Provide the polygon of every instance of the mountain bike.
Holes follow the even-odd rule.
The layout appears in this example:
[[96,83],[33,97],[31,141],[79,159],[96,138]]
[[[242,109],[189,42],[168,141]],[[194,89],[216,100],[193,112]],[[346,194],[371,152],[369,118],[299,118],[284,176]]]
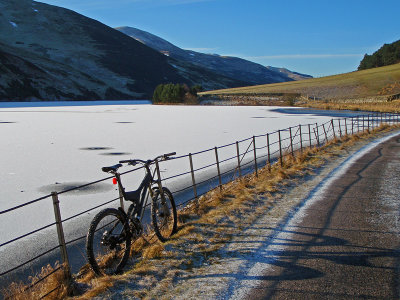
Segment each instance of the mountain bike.
[[[140,237],[143,232],[142,218],[150,195],[151,201],[151,221],[156,235],[160,241],[164,242],[168,240],[172,234],[176,232],[177,226],[177,215],[176,208],[172,193],[167,188],[162,186],[159,166],[158,162],[170,159],[176,152],[159,156],[154,159],[145,161],[139,159],[125,160],[119,161],[119,164],[102,168],[103,171],[114,175],[113,182],[117,184],[120,192],[120,196],[126,201],[132,202],[126,213],[123,207],[123,202],[121,199],[121,205],[118,209],[112,208],[107,208],[102,210],[95,216],[91,222],[87,236],[86,243],[87,258],[92,269],[97,275],[108,274],[117,274],[121,272],[127,261],[130,253],[131,242]],[[118,170],[123,164],[127,164],[131,166],[142,165],[145,171],[145,175],[138,189],[133,191],[126,191],[122,184],[121,175]],[[155,165],[155,169],[152,174],[151,165]],[[154,177],[157,172],[157,181]]]

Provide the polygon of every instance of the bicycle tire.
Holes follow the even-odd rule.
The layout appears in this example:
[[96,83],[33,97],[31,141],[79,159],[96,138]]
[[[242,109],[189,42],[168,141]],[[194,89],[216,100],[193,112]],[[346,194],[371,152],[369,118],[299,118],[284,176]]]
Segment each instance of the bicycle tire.
[[176,232],[177,228],[177,214],[175,202],[172,194],[167,188],[163,187],[163,190],[166,202],[162,203],[160,194],[160,190],[156,190],[154,195],[152,199],[151,211],[153,227],[156,234],[158,238],[161,242],[165,242]]
[[90,265],[95,274],[100,275],[109,275],[121,273],[121,272],[127,261],[130,253],[131,241],[131,235],[128,223],[124,214],[117,209],[112,208],[108,208],[101,211],[95,216],[91,222],[87,236],[86,245],[87,258]]

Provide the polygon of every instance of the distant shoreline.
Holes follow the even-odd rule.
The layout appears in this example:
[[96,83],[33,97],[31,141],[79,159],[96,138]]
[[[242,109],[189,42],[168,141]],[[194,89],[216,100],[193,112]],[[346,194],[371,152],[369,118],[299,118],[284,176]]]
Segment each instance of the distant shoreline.
[[35,107],[51,107],[72,106],[87,106],[110,105],[137,105],[152,104],[151,100],[110,100],[108,101],[101,100],[97,101],[48,101],[26,102],[0,102],[0,108],[12,108]]

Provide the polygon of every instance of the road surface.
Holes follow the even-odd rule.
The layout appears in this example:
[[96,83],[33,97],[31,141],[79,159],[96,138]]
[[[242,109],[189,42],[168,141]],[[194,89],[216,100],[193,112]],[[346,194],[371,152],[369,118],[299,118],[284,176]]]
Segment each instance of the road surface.
[[273,241],[269,251],[270,267],[265,268],[263,274],[258,276],[259,286],[253,288],[247,293],[238,298],[255,299],[400,299],[400,267],[400,214],[400,136],[398,135],[380,144],[357,159],[347,171],[335,177],[318,197],[302,208],[303,217],[296,217],[280,230]]

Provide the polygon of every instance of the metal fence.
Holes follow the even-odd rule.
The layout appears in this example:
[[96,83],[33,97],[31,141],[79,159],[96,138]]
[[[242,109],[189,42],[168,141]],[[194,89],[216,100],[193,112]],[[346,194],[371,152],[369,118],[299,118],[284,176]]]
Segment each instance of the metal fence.
[[[391,113],[373,113],[353,117],[332,119],[322,124],[304,124],[260,135],[256,135],[233,143],[177,157],[162,163],[172,165],[186,160],[188,169],[166,177],[161,180],[166,184],[173,181],[185,182],[185,185],[172,191],[175,199],[180,199],[177,203],[177,207],[185,206],[189,202],[198,200],[202,195],[215,188],[222,188],[223,184],[254,172],[256,177],[260,167],[278,162],[282,163],[284,155],[292,155],[308,147],[319,147],[334,139],[347,135],[351,135],[376,128],[382,124],[390,125],[399,123],[399,114]],[[58,238],[56,245],[38,253],[25,261],[21,262],[7,270],[1,270],[0,279],[7,276],[20,269],[30,265],[49,254],[59,253],[62,263],[49,274],[26,287],[27,290],[42,282],[45,278],[58,271],[63,271],[65,278],[71,279],[71,271],[68,253],[68,246],[85,239],[87,235],[81,235],[66,241],[63,227],[66,223],[90,212],[98,210],[104,206],[116,204],[123,199],[120,195],[68,217],[63,219],[61,213],[59,196],[103,182],[110,180],[114,176],[110,176],[81,186],[50,194],[17,206],[1,211],[0,216],[2,216],[41,201],[52,201],[54,212],[54,222],[28,232],[0,244],[0,249],[11,244],[17,243],[31,236],[47,230],[55,230]],[[60,289],[61,285],[41,296],[44,298]],[[143,167],[139,167],[121,174],[122,176],[136,172]]]

